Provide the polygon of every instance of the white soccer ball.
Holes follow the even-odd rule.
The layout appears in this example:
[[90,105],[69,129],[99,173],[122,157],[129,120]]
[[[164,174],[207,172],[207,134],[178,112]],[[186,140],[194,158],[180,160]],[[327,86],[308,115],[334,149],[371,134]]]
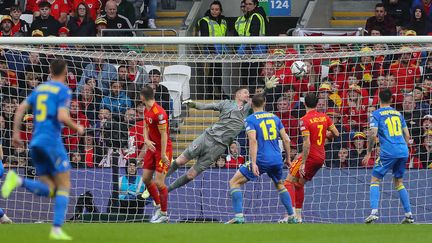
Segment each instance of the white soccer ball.
[[291,66],[290,68],[293,75],[299,78],[300,78],[306,75],[307,73],[307,67],[305,63],[301,61],[295,61]]

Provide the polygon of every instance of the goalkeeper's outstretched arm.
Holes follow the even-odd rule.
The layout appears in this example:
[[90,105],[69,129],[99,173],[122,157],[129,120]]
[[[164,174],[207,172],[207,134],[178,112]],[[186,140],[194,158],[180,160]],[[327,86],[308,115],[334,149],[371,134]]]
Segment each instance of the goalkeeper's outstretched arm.
[[182,102],[190,108],[194,108],[200,110],[209,110],[220,111],[222,107],[223,101],[211,103],[202,103],[190,100],[186,100]]

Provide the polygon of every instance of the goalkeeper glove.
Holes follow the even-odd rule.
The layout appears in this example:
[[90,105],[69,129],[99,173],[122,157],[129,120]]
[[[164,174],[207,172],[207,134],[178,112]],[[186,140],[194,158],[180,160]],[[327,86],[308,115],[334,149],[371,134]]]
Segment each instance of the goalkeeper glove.
[[277,77],[273,75],[273,76],[269,78],[267,77],[265,77],[265,85],[266,89],[272,89],[276,87],[279,83],[279,78],[277,78]]
[[183,101],[182,104],[187,106],[189,108],[196,108],[196,104],[190,99]]

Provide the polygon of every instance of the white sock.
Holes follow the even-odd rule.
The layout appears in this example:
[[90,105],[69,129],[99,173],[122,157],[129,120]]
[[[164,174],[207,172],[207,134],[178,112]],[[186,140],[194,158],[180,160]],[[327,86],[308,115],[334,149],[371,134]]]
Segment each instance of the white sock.
[[240,217],[240,218],[244,217],[244,214],[243,213],[242,213],[235,214],[235,217]]
[[372,209],[371,214],[375,215],[378,214],[378,209]]
[[301,208],[295,208],[295,214],[297,218],[301,220],[302,216],[301,214],[302,210]]
[[62,233],[61,232],[61,227],[57,227],[53,226],[52,229],[52,231],[56,234]]
[[412,217],[412,213],[410,212],[406,213],[405,212],[405,217]]

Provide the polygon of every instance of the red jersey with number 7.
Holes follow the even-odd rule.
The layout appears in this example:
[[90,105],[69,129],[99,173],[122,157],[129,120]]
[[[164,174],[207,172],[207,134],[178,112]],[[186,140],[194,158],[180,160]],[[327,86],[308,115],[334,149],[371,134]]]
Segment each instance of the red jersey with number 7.
[[157,150],[161,150],[161,135],[159,129],[159,127],[164,126],[166,126],[166,132],[168,136],[167,145],[167,151],[171,150],[172,146],[172,144],[169,133],[169,126],[168,117],[166,111],[159,105],[155,102],[153,106],[149,109],[145,108],[144,113],[144,117],[148,128],[148,132],[149,138],[151,141],[155,143],[155,146]]
[[321,160],[325,160],[325,153],[324,144],[325,146],[326,133],[329,128],[333,126],[334,127],[333,121],[325,114],[319,112],[314,109],[312,109],[303,116],[300,120],[300,129],[303,137],[309,137],[310,141],[310,149],[308,159]]

